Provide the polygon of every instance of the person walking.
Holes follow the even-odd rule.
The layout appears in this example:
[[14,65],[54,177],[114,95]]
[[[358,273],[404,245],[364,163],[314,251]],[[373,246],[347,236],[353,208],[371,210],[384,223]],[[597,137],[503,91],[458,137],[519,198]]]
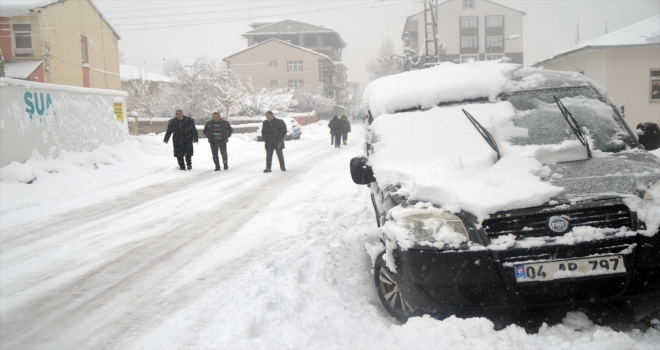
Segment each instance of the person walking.
[[332,120],[328,123],[328,127],[330,128],[330,132],[333,137],[334,141],[334,144],[336,148],[340,148],[341,141],[341,137],[343,133],[343,125],[339,118],[335,115]]
[[211,148],[213,160],[215,165],[215,171],[219,171],[221,170],[219,162],[218,151],[219,149],[223,162],[224,171],[228,169],[227,141],[232,134],[233,130],[229,122],[222,120],[218,112],[212,112],[212,119],[207,122],[203,130],[203,134],[207,137]]
[[169,119],[167,130],[163,141],[166,145],[172,135],[174,157],[176,157],[179,165],[179,170],[186,170],[186,163],[188,171],[192,169],[192,164],[191,159],[193,155],[193,142],[198,143],[198,133],[193,119],[188,117],[184,116],[182,110],[178,109],[175,112],[175,118]]
[[343,145],[347,145],[347,137],[349,132],[351,132],[351,126],[350,122],[347,117],[348,116],[342,115],[341,120],[343,128],[342,129],[342,133]]
[[262,136],[265,143],[265,147],[267,155],[266,160],[266,167],[264,171],[266,173],[272,172],[271,171],[273,151],[275,151],[277,155],[281,171],[286,171],[283,153],[284,143],[284,138],[287,133],[287,127],[283,120],[276,118],[272,112],[270,110],[264,114],[267,120],[263,122],[262,131]]

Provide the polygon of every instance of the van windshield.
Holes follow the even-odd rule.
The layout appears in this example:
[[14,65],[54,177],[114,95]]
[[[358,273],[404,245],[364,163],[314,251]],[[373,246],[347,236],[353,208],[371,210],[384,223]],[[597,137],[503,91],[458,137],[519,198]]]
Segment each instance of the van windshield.
[[544,145],[559,144],[568,140],[577,140],[576,136],[563,116],[554,100],[554,96],[560,99],[573,116],[581,125],[588,139],[592,140],[592,149],[608,152],[618,152],[624,150],[628,147],[635,147],[635,143],[627,131],[618,120],[611,105],[605,101],[589,87],[570,87],[541,90],[523,91],[503,95],[502,99],[511,103],[517,112],[513,120],[515,126],[528,129],[528,137],[512,137],[509,142],[515,145]]

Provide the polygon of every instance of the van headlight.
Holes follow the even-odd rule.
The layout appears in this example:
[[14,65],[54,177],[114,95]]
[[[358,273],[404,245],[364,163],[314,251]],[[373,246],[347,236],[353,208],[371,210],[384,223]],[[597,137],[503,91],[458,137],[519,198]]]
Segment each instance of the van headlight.
[[429,241],[434,242],[440,233],[441,235],[444,227],[463,236],[466,240],[468,236],[462,220],[457,216],[449,212],[438,212],[434,211],[429,213],[417,213],[408,215],[400,219],[403,226],[407,228],[417,242],[424,241]]
[[647,201],[659,201],[660,203],[660,181],[657,181],[645,190],[643,195],[643,199]]

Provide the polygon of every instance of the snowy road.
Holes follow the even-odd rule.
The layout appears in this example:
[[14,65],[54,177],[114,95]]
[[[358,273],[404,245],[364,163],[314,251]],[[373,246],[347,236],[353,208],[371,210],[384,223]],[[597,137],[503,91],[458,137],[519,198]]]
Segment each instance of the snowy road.
[[654,329],[624,333],[594,325],[577,315],[568,315],[566,323],[544,328],[534,335],[515,325],[496,332],[491,322],[483,318],[435,320],[424,316],[400,325],[385,314],[373,286],[372,263],[363,246],[378,239],[366,187],[353,185],[348,172],[349,158],[360,154],[361,126],[354,125],[349,146],[338,149],[330,146],[326,125],[306,126],[302,140],[287,142],[285,153],[288,172],[262,173],[265,155],[263,144],[234,137],[229,145],[230,171],[214,172],[206,140],[196,146],[192,172],[177,172],[170,147],[161,144],[158,136],[143,136],[128,146],[110,149],[100,154],[66,157],[73,166],[43,161],[28,164],[36,179],[31,185],[2,180],[0,271],[0,347],[4,349],[29,348],[330,348],[548,348],[600,347],[623,348],[658,348],[660,332]]

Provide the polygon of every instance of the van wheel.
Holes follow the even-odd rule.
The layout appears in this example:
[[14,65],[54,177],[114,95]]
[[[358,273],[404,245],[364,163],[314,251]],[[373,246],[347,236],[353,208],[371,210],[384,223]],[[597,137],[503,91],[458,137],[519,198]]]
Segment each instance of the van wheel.
[[377,293],[384,307],[391,316],[404,323],[417,312],[417,308],[408,303],[400,292],[399,287],[392,273],[387,267],[383,258],[384,252],[377,257],[375,264],[374,277]]

